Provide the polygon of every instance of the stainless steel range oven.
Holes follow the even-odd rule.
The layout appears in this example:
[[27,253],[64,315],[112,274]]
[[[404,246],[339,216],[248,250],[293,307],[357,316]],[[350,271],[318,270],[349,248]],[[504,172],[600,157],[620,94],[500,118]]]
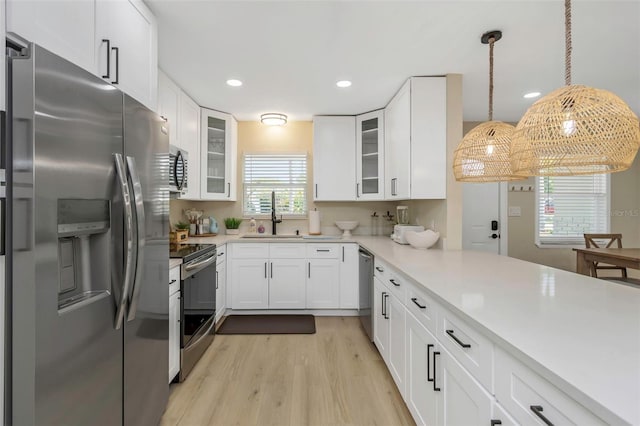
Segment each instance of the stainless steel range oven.
[[180,257],[184,260],[181,267],[180,328],[181,349],[179,381],[182,382],[187,376],[212,342],[214,338],[215,326],[216,292],[216,265],[217,253],[215,244],[200,244],[196,245],[182,245],[179,250],[171,252],[170,257]]

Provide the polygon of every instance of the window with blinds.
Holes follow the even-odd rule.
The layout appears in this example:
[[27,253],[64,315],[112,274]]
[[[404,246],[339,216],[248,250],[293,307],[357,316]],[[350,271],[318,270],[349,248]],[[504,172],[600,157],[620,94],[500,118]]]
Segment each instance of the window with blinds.
[[599,174],[597,175],[549,177],[537,177],[536,194],[537,237],[535,242],[539,245],[584,245],[583,233],[609,233],[609,213],[610,208],[609,185],[609,174]]
[[294,216],[306,216],[307,212],[307,154],[244,154],[244,187],[243,210],[244,216],[271,215],[271,193],[275,190],[276,200],[276,211],[277,215]]

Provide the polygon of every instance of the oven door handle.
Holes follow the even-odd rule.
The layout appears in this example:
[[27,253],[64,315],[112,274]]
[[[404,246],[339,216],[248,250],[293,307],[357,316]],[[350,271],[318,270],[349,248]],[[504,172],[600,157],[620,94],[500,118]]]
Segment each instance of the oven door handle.
[[189,272],[202,266],[205,266],[215,262],[217,257],[215,253],[212,256],[203,261],[191,264],[185,266],[185,271]]
[[186,347],[185,345],[184,350],[197,346],[211,331],[212,329],[215,325],[215,320],[216,319],[212,320],[210,325],[207,329],[195,342],[191,343],[191,341]]

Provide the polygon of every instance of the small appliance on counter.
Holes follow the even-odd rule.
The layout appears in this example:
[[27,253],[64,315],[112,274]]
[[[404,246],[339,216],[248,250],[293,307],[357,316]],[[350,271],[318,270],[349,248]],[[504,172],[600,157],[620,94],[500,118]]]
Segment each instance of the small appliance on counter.
[[394,230],[391,235],[391,239],[395,242],[401,244],[405,244],[405,245],[409,244],[406,238],[405,233],[408,231],[420,232],[424,231],[424,227],[419,225],[406,225],[396,224],[394,226]]

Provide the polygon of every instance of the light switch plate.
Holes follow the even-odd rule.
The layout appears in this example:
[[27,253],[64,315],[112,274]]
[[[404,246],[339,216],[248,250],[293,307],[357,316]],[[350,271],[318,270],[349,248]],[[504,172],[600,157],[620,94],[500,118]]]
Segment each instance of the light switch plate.
[[508,216],[511,217],[520,217],[521,215],[521,207],[519,206],[509,206],[508,211]]

